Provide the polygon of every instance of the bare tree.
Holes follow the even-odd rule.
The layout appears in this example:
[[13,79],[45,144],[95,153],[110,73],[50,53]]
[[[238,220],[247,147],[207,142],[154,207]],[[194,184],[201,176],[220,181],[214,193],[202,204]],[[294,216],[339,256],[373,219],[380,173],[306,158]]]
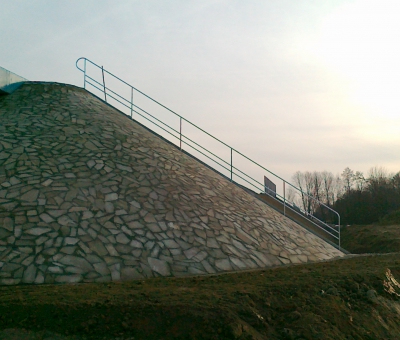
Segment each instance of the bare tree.
[[313,195],[318,201],[322,201],[323,199],[322,194],[323,196],[322,189],[322,176],[320,172],[314,171],[312,174],[312,191]]
[[292,178],[295,185],[300,189],[301,203],[305,212],[308,214],[314,214],[319,206],[318,202],[322,196],[321,178],[321,174],[317,172],[313,172],[307,171],[305,172],[297,171]]
[[326,171],[321,172],[322,185],[322,189],[324,193],[325,202],[328,206],[332,206],[335,200],[335,191],[334,193],[335,185],[335,179],[334,175],[330,172]]
[[339,197],[343,196],[344,192],[344,188],[343,181],[340,175],[338,174],[337,173],[334,179],[333,186],[334,187],[333,189],[334,197],[333,202],[336,202],[339,198]]
[[313,214],[315,207],[315,200],[313,199],[314,191],[314,178],[313,173],[308,171],[304,172],[305,173],[298,171],[293,175],[292,179],[295,185],[300,189],[301,203],[305,212],[309,214]]
[[400,192],[400,172],[397,173],[391,177],[391,181],[392,185],[395,190]]
[[367,182],[365,178],[364,177],[363,173],[359,171],[356,171],[353,178],[355,184],[358,191],[363,191],[365,187]]
[[354,172],[348,167],[346,167],[342,173],[341,175],[343,182],[345,191],[348,193],[349,193],[352,187],[354,179]]
[[286,191],[286,197],[289,202],[294,203],[296,200],[296,192],[290,185]]
[[314,213],[319,210],[320,211],[323,218],[324,220],[325,218],[325,214],[323,206],[321,206],[319,202],[324,203],[324,197],[322,185],[322,175],[320,172],[314,171],[312,174],[312,195],[315,199],[312,200],[312,209],[313,213]]
[[373,190],[381,186],[383,186],[387,185],[389,181],[389,177],[387,169],[383,167],[379,167],[375,166],[370,169],[368,173],[368,181],[370,189],[371,190]]

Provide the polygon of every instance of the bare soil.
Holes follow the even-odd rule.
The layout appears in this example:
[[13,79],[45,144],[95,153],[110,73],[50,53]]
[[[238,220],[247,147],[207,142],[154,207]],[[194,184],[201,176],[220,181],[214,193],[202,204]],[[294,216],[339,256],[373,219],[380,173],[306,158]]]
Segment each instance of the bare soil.
[[342,228],[341,239],[343,248],[354,254],[369,253],[385,253],[400,252],[400,224],[382,225],[375,224],[371,225],[360,225],[350,226]]
[[400,339],[400,298],[396,295],[400,291],[388,273],[388,268],[395,279],[400,277],[400,256],[396,254],[359,256],[328,262],[274,268],[256,271],[205,277],[175,278],[158,278],[132,282],[116,283],[0,287],[0,339],[199,339],[361,339]]

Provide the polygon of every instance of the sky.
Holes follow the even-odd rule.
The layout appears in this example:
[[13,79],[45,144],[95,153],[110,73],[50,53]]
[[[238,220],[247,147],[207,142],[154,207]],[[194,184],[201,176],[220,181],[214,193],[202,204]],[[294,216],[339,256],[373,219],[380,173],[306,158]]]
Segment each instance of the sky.
[[[296,171],[329,171],[338,175],[347,167],[366,174],[372,166],[383,166],[390,172],[400,171],[400,12],[400,2],[396,0],[177,0],[68,0],[0,0],[0,66],[30,80],[53,81],[83,86],[83,75],[74,67],[78,57],[86,57],[129,83],[279,176],[289,180]],[[201,144],[209,148],[215,147],[216,153],[229,162],[231,149],[218,146],[196,134]],[[234,165],[259,178],[262,174],[252,169],[249,161],[234,153]],[[184,126],[184,132],[191,128]]]

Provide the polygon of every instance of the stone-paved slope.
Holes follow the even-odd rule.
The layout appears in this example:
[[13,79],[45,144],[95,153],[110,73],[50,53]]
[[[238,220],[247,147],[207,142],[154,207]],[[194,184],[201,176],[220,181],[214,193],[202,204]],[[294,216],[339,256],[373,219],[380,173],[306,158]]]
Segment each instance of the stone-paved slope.
[[331,246],[278,213],[216,173],[190,157],[84,90],[73,86],[51,83],[27,83],[11,95],[0,97],[0,284],[85,282],[135,279],[156,276],[177,276],[213,273],[329,259],[343,254]]

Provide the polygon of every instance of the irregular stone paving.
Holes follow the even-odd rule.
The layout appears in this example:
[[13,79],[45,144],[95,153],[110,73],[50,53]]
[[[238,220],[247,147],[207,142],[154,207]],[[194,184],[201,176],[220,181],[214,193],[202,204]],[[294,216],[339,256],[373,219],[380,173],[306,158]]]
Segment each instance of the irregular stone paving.
[[190,157],[84,90],[73,86],[53,83],[28,83],[9,96],[0,96],[0,284],[98,282],[147,278],[151,277],[197,275],[257,268],[293,263],[303,263],[343,256],[341,252],[272,209],[213,171]]

